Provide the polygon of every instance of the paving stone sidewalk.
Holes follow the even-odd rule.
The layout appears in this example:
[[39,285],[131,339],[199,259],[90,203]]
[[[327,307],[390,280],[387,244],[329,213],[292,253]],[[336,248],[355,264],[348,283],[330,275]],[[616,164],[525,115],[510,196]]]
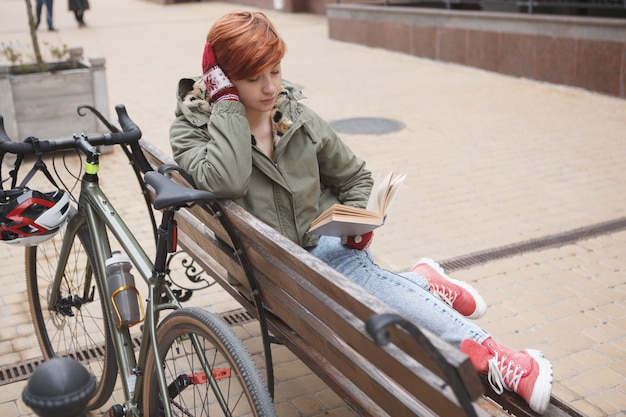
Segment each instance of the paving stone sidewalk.
[[[379,117],[400,121],[405,128],[395,133],[342,135],[374,172],[405,171],[409,175],[383,229],[377,232],[372,249],[380,263],[395,271],[407,270],[423,255],[440,261],[566,232],[626,217],[626,101],[577,89],[536,82],[329,40],[324,16],[266,11],[287,41],[289,49],[282,68],[286,78],[303,86],[307,104],[331,121],[355,117]],[[479,323],[504,342],[515,347],[540,349],[553,361],[555,374],[554,393],[589,416],[624,416],[626,408],[626,234],[623,228],[550,248],[525,252],[454,271],[453,277],[471,282],[483,295],[490,308]],[[164,6],[141,0],[90,0],[91,8],[85,16],[88,27],[79,30],[65,3],[55,2],[55,32],[39,31],[40,38],[53,44],[82,45],[87,56],[105,56],[110,106],[123,102],[147,139],[168,152],[168,127],[173,119],[174,97],[178,77],[199,74],[201,45],[212,22],[228,10],[244,8],[220,2],[198,2]],[[23,270],[23,249],[1,246],[3,265],[0,275],[0,366],[41,356],[29,318]],[[352,416],[347,406],[288,352],[276,350],[277,406],[280,416]],[[150,240],[139,198],[128,182],[130,170],[122,152],[105,155],[103,185],[124,208],[123,214],[140,239]],[[1,0],[0,42],[28,41],[23,0]],[[33,416],[19,398],[25,382],[0,385],[0,416]],[[214,288],[193,302],[222,313],[239,307],[222,292]],[[255,322],[236,328],[250,349],[258,354],[261,347]]]

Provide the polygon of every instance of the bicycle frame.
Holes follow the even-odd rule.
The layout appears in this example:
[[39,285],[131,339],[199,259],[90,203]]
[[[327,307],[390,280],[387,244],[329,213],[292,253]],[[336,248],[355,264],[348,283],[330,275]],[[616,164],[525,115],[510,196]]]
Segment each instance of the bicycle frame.
[[[91,163],[82,179],[79,201],[79,210],[68,220],[58,265],[64,265],[68,259],[74,237],[82,226],[88,225],[98,273],[92,277],[102,277],[102,296],[106,298],[105,311],[115,350],[123,387],[127,415],[139,415],[137,405],[142,394],[142,379],[143,373],[137,364],[143,364],[150,347],[158,352],[156,333],[158,314],[161,310],[182,308],[169,286],[164,285],[165,269],[165,261],[158,271],[152,262],[104,194],[97,182],[97,154],[95,163]],[[112,254],[108,231],[111,232],[116,241],[128,256],[148,287],[144,327],[138,356],[134,352],[129,329],[125,327],[119,328],[112,323],[113,306],[109,294],[109,290],[105,270],[105,262]],[[63,269],[58,267],[48,302],[48,306],[55,306],[56,297],[63,278]],[[157,353],[155,358],[162,398],[168,398],[168,393],[160,357]],[[171,417],[170,403],[164,400],[166,416]],[[168,302],[160,302],[161,292],[165,292]],[[207,372],[207,365],[203,364]]]

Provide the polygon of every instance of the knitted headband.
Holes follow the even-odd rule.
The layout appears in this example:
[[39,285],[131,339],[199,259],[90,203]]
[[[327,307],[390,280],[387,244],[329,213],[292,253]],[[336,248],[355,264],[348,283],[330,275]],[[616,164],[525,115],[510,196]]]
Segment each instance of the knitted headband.
[[214,54],[212,50],[212,48],[209,42],[206,42],[205,45],[202,58],[202,73],[206,75],[207,72],[215,62]]

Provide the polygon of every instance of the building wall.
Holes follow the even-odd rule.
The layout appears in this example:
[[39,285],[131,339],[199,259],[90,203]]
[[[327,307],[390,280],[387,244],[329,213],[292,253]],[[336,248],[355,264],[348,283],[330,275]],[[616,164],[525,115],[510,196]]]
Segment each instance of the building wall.
[[[308,13],[326,15],[326,9],[328,4],[337,4],[337,0],[222,0],[226,2],[266,9],[274,9],[287,12],[300,13]],[[364,4],[383,4],[385,0],[340,0],[340,3],[345,4],[357,3]],[[168,4],[188,2],[195,0],[149,0],[161,4]]]
[[471,66],[504,74],[577,87],[605,94],[626,98],[626,25],[622,19],[593,18],[535,15],[508,13],[439,10],[410,7],[390,7],[342,4],[328,6],[329,35],[332,39],[392,50],[425,58]]

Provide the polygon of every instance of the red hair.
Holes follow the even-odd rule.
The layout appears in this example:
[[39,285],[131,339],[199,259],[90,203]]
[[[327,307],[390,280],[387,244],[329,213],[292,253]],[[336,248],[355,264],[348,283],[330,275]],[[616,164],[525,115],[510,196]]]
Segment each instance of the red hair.
[[217,63],[228,77],[234,80],[241,80],[253,77],[268,68],[280,63],[286,51],[285,43],[265,14],[258,12],[245,12],[241,11],[228,13],[215,22],[207,36],[207,40],[212,46]]

